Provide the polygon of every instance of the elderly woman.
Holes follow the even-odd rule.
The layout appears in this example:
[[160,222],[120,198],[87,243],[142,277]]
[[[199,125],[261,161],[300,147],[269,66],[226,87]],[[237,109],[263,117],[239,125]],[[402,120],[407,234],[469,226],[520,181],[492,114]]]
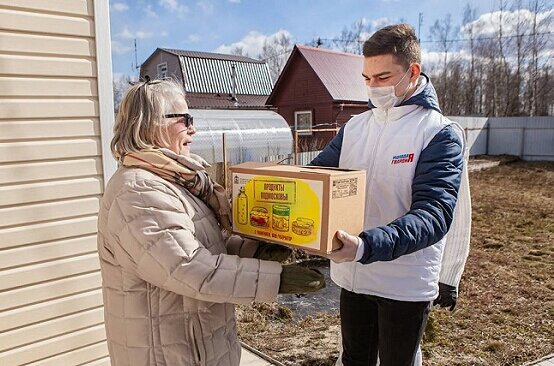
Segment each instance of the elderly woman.
[[233,304],[244,304],[254,301],[274,301],[279,291],[291,293],[316,291],[325,285],[320,273],[294,265],[282,266],[277,262],[242,257],[274,257],[287,250],[277,245],[259,246],[257,242],[244,240],[235,236],[225,240],[221,229],[230,229],[229,204],[223,188],[212,181],[204,169],[205,161],[189,152],[195,131],[182,89],[172,82],[156,80],[137,84],[130,88],[123,99],[114,129],[112,152],[121,165],[107,185],[101,204],[98,228],[98,247],[102,272],[106,330],[112,366],[168,365],[215,365],[228,366],[239,365],[241,347],[237,338]]

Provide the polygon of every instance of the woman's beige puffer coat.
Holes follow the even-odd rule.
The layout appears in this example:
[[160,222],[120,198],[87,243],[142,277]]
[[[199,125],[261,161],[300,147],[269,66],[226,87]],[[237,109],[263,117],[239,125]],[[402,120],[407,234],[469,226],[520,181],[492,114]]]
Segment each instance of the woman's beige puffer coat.
[[277,263],[230,255],[214,214],[205,204],[185,189],[143,169],[120,167],[111,179],[102,198],[99,216],[98,248],[102,273],[106,331],[112,366],[169,366],[186,365],[229,366],[239,365],[240,345],[237,338],[233,304],[244,304],[253,301],[274,301],[278,293],[281,265]]

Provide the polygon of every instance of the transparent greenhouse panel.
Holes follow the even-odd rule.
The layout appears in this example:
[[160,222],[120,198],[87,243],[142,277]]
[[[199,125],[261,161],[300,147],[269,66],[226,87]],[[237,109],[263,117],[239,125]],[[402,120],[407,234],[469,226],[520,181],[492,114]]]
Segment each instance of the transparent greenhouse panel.
[[230,164],[236,164],[249,161],[268,161],[267,157],[284,156],[292,153],[293,145],[293,138],[290,128],[282,116],[272,111],[258,110],[205,110],[198,109],[189,111],[194,118],[194,124],[197,130],[191,148],[192,152],[201,156],[210,163],[223,162],[223,134],[225,134],[227,155],[227,159]]

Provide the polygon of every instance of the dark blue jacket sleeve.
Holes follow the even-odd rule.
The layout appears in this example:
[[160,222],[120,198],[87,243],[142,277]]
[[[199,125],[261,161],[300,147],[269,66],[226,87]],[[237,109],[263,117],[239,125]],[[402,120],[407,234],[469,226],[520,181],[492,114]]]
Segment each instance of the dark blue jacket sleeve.
[[462,142],[451,126],[447,126],[439,132],[422,152],[418,161],[412,186],[412,202],[409,212],[387,225],[367,230],[359,234],[364,243],[364,253],[359,262],[366,264],[378,261],[391,261],[401,256],[415,252],[436,243],[444,237],[448,231],[451,224],[460,184],[463,161],[463,155]]
[[337,134],[325,148],[311,161],[309,165],[317,166],[332,167],[338,167],[342,145],[343,138],[345,125],[343,125]]

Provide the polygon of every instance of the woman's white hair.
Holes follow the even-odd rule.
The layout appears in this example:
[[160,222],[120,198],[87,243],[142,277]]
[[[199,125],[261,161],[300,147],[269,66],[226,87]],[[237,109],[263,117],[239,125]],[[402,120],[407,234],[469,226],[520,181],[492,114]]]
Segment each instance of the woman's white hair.
[[163,119],[163,115],[173,113],[181,113],[185,111],[177,110],[182,104],[185,99],[185,93],[182,87],[172,79],[168,80],[155,80],[137,83],[129,88],[123,98],[116,119],[114,127],[114,136],[111,142],[111,150],[114,158],[121,163],[126,154],[162,145],[167,139],[167,119]]

